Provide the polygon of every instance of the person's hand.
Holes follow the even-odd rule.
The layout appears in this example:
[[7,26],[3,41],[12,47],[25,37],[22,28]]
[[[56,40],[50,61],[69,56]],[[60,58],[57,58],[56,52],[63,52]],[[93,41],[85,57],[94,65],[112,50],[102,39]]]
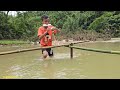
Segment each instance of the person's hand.
[[46,29],[46,33],[50,31],[48,30],[50,30],[52,29],[48,28]]
[[56,27],[52,27],[51,30],[56,30],[57,28]]

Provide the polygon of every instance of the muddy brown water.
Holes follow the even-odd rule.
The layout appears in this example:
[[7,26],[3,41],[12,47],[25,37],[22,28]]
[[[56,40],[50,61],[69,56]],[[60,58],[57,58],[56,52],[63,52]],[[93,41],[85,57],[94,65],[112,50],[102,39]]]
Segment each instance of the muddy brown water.
[[[14,54],[4,55],[0,56],[0,78],[3,79],[27,79],[105,79],[103,78],[108,79],[120,78],[120,55],[110,54],[96,52],[86,51],[82,50],[74,49],[74,58],[72,59],[70,59],[70,49],[66,47],[57,47],[59,48],[54,48],[54,57],[52,58],[48,58],[45,60],[42,59],[41,56],[42,58],[41,50],[32,51],[19,53]],[[91,43],[88,43],[78,44],[75,46],[80,46],[89,48],[93,48],[107,50],[115,50],[120,51],[120,42],[99,42],[93,43],[95,42]],[[38,46],[33,46],[25,45],[23,46],[0,46],[0,52],[14,50],[25,48],[36,47]]]

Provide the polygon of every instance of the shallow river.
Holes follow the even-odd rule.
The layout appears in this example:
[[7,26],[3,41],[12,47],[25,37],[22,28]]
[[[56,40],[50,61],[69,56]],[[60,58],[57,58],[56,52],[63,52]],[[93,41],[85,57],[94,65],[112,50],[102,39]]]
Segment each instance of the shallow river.
[[[72,59],[70,59],[70,52],[69,48],[65,47],[63,47],[53,48],[54,52],[54,56],[52,59],[48,58],[49,59],[43,60],[42,57],[41,50],[32,51],[19,53],[14,54],[4,55],[0,56],[0,78],[3,79],[105,79],[111,79],[120,78],[120,55],[110,54],[96,52],[86,51],[76,49],[72,50],[74,51],[74,58]],[[120,51],[120,42],[97,42],[95,43],[90,43],[78,44],[75,46],[80,46],[89,48],[93,48],[105,50],[115,50]],[[6,51],[19,49],[31,47],[38,47],[36,46],[28,46],[24,45],[26,46],[0,46],[0,52]]]

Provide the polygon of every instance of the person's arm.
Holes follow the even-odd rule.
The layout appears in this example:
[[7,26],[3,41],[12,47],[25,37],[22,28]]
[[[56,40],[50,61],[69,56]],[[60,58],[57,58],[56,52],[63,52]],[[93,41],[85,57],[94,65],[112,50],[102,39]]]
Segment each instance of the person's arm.
[[55,27],[54,27],[52,28],[51,29],[54,35],[59,32],[61,31],[57,28]]
[[49,32],[47,31],[43,34],[38,36],[40,40]]
[[60,31],[58,28],[54,27],[50,29],[53,30],[57,30],[59,33]]

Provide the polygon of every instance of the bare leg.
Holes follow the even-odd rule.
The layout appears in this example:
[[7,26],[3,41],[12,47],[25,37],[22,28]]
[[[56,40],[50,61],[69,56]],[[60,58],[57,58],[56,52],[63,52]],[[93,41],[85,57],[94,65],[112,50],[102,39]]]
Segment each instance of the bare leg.
[[43,59],[47,58],[48,54],[49,53],[45,50],[44,52],[43,50]]

